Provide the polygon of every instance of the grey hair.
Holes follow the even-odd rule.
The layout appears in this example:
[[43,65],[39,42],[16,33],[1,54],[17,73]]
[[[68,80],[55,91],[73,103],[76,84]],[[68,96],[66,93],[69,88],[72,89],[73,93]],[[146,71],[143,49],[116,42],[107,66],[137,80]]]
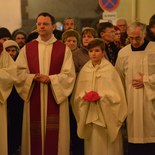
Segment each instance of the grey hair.
[[140,27],[143,34],[147,33],[146,32],[146,24],[139,22],[134,22],[128,26],[127,32],[129,35],[129,32],[132,32],[136,29],[134,28]]
[[116,24],[120,21],[125,21],[127,25],[127,21],[126,18],[122,17],[119,17],[118,19],[117,17]]

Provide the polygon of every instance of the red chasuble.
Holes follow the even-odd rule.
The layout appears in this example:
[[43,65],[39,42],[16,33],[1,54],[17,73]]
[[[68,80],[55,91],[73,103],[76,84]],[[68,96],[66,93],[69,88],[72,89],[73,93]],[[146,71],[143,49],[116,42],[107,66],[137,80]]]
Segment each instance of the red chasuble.
[[[41,127],[41,111],[40,90],[40,83],[36,82],[34,87],[32,93],[30,100],[30,137],[31,155],[42,155],[42,144],[43,142],[44,144],[44,155],[57,155],[58,153],[58,145],[59,125],[59,106],[56,102],[53,96],[50,86],[48,86],[48,93],[47,114],[47,120],[46,133],[44,141],[42,142]],[[65,52],[65,45],[60,42],[61,41],[56,41],[53,45],[52,53],[51,55],[50,68],[49,75],[58,74],[60,73],[64,58]],[[38,46],[38,42],[37,41],[33,41],[27,44],[26,45],[26,52],[29,69],[31,74],[33,74],[40,73],[39,66]]]

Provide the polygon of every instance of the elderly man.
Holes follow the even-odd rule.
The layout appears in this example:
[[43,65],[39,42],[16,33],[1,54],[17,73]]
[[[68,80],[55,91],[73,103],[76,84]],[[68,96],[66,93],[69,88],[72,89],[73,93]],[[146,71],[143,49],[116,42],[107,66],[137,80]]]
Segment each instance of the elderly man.
[[72,54],[69,48],[59,41],[54,37],[53,32],[55,28],[55,18],[48,13],[44,12],[38,15],[36,24],[39,35],[37,39],[27,44],[22,49],[18,57],[17,62],[18,69],[19,75],[19,80],[17,85],[17,89],[19,93],[25,101],[24,107],[23,122],[22,147],[22,155],[67,155],[69,154],[70,135],[69,128],[69,114],[68,97],[70,94],[74,85],[75,77],[75,73],[74,66],[72,58]]
[[8,154],[7,143],[7,104],[6,102],[8,97],[11,92],[13,85],[16,79],[16,66],[14,62],[10,56],[3,48],[2,44],[0,44],[0,154],[2,155],[6,155]]
[[127,22],[125,18],[119,18],[116,22],[116,26],[120,29],[121,33],[121,40],[120,38],[121,42],[121,45],[124,46],[128,44],[128,42],[127,37],[128,39],[127,30],[127,25],[128,27]]
[[120,50],[116,64],[116,68],[118,71],[123,82],[127,98],[128,106],[127,126],[128,140],[128,155],[155,155],[155,43],[144,40],[146,29],[145,23],[136,22],[131,24],[128,28],[128,34],[131,44],[127,45],[127,46]]

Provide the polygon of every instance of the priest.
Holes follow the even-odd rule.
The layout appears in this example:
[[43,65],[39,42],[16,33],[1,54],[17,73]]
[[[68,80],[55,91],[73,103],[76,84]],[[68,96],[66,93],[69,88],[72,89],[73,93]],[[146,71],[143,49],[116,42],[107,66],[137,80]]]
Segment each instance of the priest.
[[53,34],[53,30],[55,29],[55,18],[48,13],[44,12],[38,15],[36,24],[39,35],[37,39],[27,44],[21,51],[18,57],[17,62],[19,76],[17,85],[16,86],[17,90],[26,103],[24,103],[23,126],[22,143],[22,147],[21,151],[22,155],[68,155],[69,153],[70,138],[69,125],[69,114],[68,97],[72,91],[74,85],[75,77],[75,73],[74,66],[72,58],[72,54],[69,48],[55,38]]

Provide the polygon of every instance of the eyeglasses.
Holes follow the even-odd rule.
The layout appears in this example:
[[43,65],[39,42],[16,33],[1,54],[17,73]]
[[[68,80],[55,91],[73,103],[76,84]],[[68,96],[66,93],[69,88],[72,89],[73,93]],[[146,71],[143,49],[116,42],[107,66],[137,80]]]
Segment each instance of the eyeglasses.
[[140,37],[130,37],[129,35],[129,38],[131,41],[136,40],[134,41],[139,41],[143,38],[139,36]]
[[115,32],[115,35],[121,35],[121,33]]
[[38,26],[42,26],[40,25],[46,26],[48,26],[53,23],[43,22],[44,23],[39,22],[35,24]]
[[127,27],[127,25],[125,24],[123,25],[117,25],[120,27]]

